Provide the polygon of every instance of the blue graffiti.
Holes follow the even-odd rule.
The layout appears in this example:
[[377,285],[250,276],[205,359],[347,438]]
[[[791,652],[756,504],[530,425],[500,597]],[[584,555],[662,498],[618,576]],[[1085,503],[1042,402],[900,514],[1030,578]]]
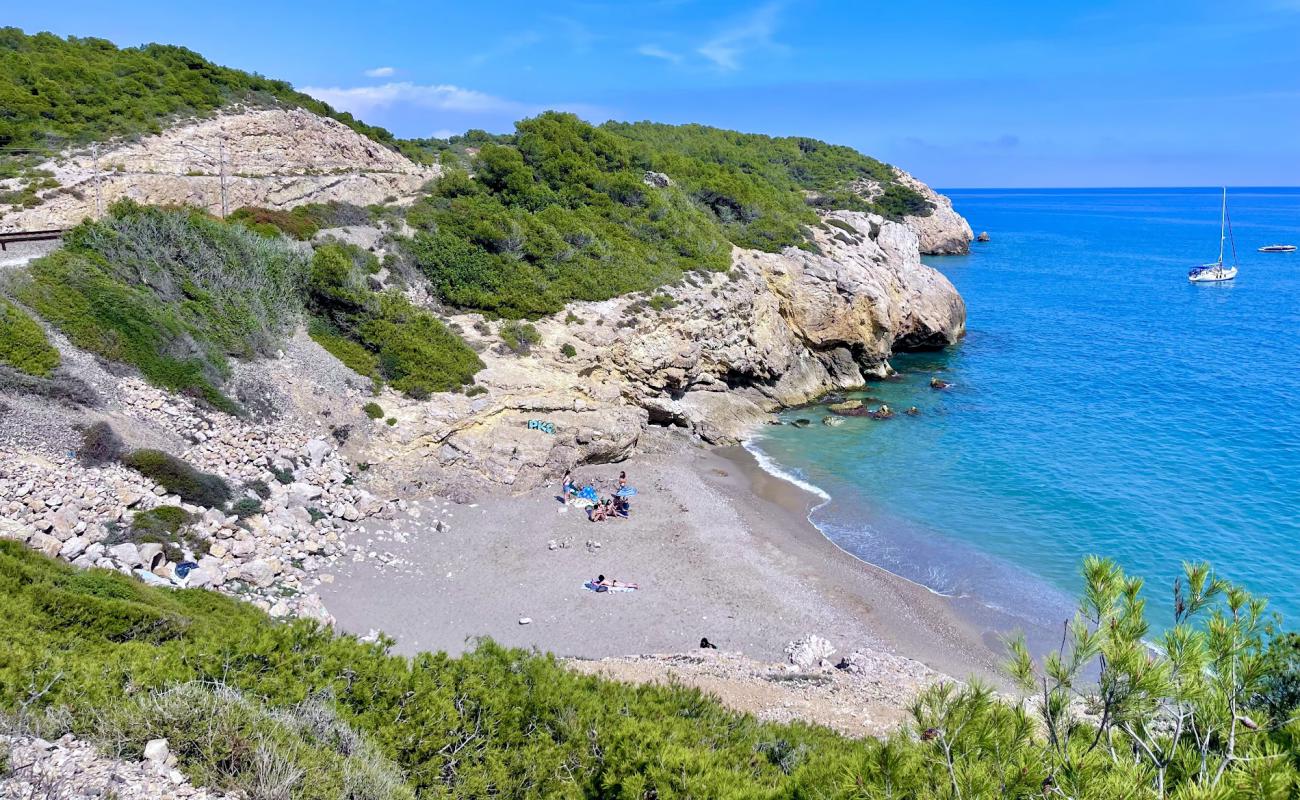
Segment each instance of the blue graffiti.
[[529,430],[537,430],[549,434],[554,435],[555,431],[555,427],[553,423],[547,421],[537,420],[529,420],[527,426]]

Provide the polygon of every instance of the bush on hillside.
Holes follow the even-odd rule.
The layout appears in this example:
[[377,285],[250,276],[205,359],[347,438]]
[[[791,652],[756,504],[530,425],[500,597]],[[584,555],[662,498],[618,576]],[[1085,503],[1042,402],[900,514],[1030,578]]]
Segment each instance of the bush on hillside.
[[328,203],[315,203],[296,206],[292,209],[282,210],[251,206],[244,206],[231,213],[229,220],[240,222],[264,235],[274,235],[281,233],[298,240],[308,241],[321,229],[328,228],[374,224],[374,215],[369,209],[344,202],[332,201]]
[[162,545],[164,554],[168,561],[178,563],[185,559],[187,550],[196,557],[208,552],[209,542],[187,527],[195,518],[179,506],[159,506],[154,508],[136,513],[127,526],[116,529],[103,541],[106,546],[127,542],[136,544],[153,543]]
[[178,495],[185,501],[192,504],[212,508],[221,508],[231,499],[231,489],[224,479],[217,475],[200,472],[181,459],[159,450],[149,449],[133,450],[122,458],[122,463],[161,485],[170,493]]
[[0,295],[0,363],[35,377],[49,377],[51,373],[60,363],[59,353],[49,342],[41,326],[17,306]]
[[124,444],[109,424],[104,421],[98,421],[86,427],[82,433],[82,443],[76,455],[82,464],[89,467],[102,466],[119,461],[126,450]]
[[362,409],[368,418],[372,420],[376,420],[384,417],[384,412],[382,408],[378,403],[373,402],[369,402],[364,405]]
[[527,354],[533,346],[541,341],[541,335],[534,325],[517,321],[510,321],[501,325],[499,332],[504,344],[517,354]]
[[108,216],[97,222],[86,222],[66,234],[64,248],[31,263],[27,280],[18,286],[19,297],[53,323],[78,346],[109,359],[135,365],[152,383],[169,390],[185,392],[232,413],[237,407],[219,389],[228,371],[227,358],[270,354],[301,314],[301,288],[308,259],[289,243],[266,240],[240,225],[224,223],[196,210],[149,208],[124,200],[113,205]]
[[422,398],[434,392],[449,391],[466,384],[483,365],[470,347],[427,311],[418,308],[397,292],[375,293],[365,285],[364,271],[350,249],[331,243],[315,250],[308,282],[308,304],[315,317],[309,330],[314,339],[356,372],[386,383],[413,397]]

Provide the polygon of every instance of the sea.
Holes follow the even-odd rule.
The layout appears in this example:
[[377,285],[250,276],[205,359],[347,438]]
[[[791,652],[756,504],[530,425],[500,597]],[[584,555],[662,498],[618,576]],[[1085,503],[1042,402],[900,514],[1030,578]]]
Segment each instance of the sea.
[[[1172,620],[1172,587],[1185,562],[1209,561],[1218,575],[1269,599],[1269,609],[1300,626],[1300,254],[1260,254],[1261,244],[1300,243],[1300,189],[1229,188],[1228,205],[1240,275],[1223,284],[1189,284],[1187,269],[1218,258],[1222,190],[1216,189],[948,190],[956,209],[992,240],[972,245],[971,255],[925,258],[948,277],[966,300],[968,317],[965,341],[942,352],[899,355],[890,361],[899,375],[850,394],[872,406],[885,402],[898,412],[915,405],[920,414],[883,420],[847,418],[837,427],[826,426],[824,405],[791,409],[782,419],[812,424],[769,426],[748,445],[768,469],[802,483],[827,499],[809,517],[832,541],[856,556],[934,590],[1030,624],[1059,626],[1081,586],[1080,566],[1086,555],[1106,556],[1146,582],[1148,617],[1157,632]],[[952,386],[932,390],[933,376]]]

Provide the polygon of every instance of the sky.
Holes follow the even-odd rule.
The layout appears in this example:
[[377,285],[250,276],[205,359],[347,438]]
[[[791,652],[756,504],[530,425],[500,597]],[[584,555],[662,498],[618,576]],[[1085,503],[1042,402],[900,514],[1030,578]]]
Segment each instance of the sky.
[[776,135],[806,135],[849,146],[900,166],[937,187],[1014,187],[1300,185],[1300,0],[1063,3],[932,0],[925,3],[827,0],[584,2],[491,2],[255,2],[183,3],[144,0],[120,3],[52,1],[9,6],[0,23],[65,35],[104,37],[122,46],[156,42],[184,45],[222,64],[278,78],[403,137],[446,136],[473,128],[509,132],[515,120],[552,108],[571,111],[595,123],[608,119],[698,123]]

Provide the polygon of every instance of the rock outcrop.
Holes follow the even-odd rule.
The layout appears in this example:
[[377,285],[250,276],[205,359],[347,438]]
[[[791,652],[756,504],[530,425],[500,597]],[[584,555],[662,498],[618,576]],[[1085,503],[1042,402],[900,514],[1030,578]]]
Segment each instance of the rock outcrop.
[[918,235],[920,251],[922,255],[951,255],[968,253],[973,234],[970,224],[953,209],[950,198],[938,193],[908,173],[895,167],[894,171],[900,183],[920,193],[933,207],[932,213],[925,216],[906,216],[903,221],[914,229]]
[[43,202],[31,209],[0,209],[0,231],[70,227],[124,196],[146,204],[190,204],[218,213],[221,209],[221,177],[223,152],[228,210],[247,205],[283,209],[311,202],[337,201],[361,205],[410,201],[422,185],[439,174],[437,166],[422,166],[333,120],[301,109],[234,109],[179,125],[137,141],[102,144],[97,157],[90,151],[79,151],[40,165],[51,173],[60,186],[40,192]]
[[732,443],[775,410],[809,401],[828,391],[861,386],[867,377],[887,375],[892,352],[949,346],[964,334],[965,306],[954,288],[939,272],[920,263],[916,234],[907,226],[863,213],[832,211],[815,234],[815,251],[790,248],[776,254],[735,248],[728,274],[695,273],[652,298],[624,297],[593,303],[578,303],[536,324],[541,339],[526,355],[510,351],[476,313],[449,319],[479,352],[487,367],[475,378],[484,393],[474,397],[450,395],[438,403],[405,403],[394,431],[377,433],[365,456],[400,483],[437,486],[465,498],[491,483],[527,489],[577,463],[617,461],[632,451],[645,424],[680,426],[713,443]]

